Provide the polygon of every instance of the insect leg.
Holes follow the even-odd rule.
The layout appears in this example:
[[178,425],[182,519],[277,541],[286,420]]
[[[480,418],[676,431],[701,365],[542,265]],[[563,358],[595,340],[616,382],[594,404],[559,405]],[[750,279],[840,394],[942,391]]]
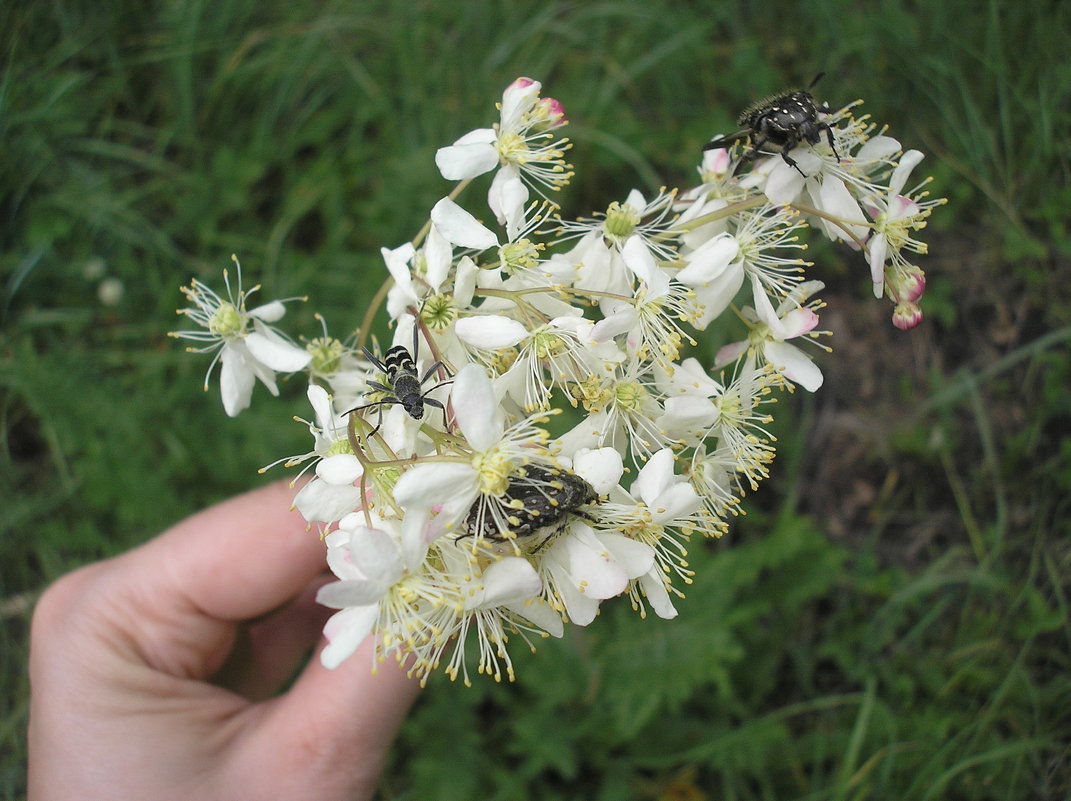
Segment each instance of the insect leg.
[[433,398],[427,397],[428,393],[442,386],[452,383],[452,381],[445,381],[431,388],[421,396],[424,403],[441,410],[443,414],[443,430],[449,430],[446,406],[441,402]]
[[362,351],[366,359],[377,369],[384,374],[388,373],[388,369],[385,364],[366,347],[363,347]]
[[784,161],[789,165],[794,168],[805,178],[807,177],[806,175],[798,165],[796,161],[789,156],[787,150],[783,150],[781,154]]
[[420,384],[422,385],[427,382],[429,378],[433,375],[433,373],[443,366],[442,360],[440,360],[431,365],[425,372],[423,376],[420,380]]
[[822,127],[824,127],[829,145],[839,164],[841,159],[836,149],[831,127],[823,122]]
[[368,384],[369,388],[377,390],[381,392],[387,393],[393,396],[394,390],[390,387],[378,382],[369,381]]
[[748,137],[749,132],[745,130],[727,136],[721,135],[716,136],[702,147],[702,151],[705,151],[729,146],[734,143]]
[[368,437],[373,437],[378,432],[382,425],[383,421],[383,407],[389,403],[389,401],[382,401],[377,404],[378,407],[377,412],[377,422],[374,428],[369,432]]
[[374,436],[378,431],[382,424],[382,420],[383,406],[393,404],[399,402],[392,397],[387,399],[366,404],[352,408],[343,414],[346,415],[374,407],[378,407],[377,423],[375,427],[369,432],[368,437]]

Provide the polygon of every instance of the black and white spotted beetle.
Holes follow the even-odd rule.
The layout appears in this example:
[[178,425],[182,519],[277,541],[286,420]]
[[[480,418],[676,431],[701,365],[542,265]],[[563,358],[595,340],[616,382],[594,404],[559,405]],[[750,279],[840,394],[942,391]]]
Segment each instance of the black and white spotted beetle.
[[804,141],[812,145],[818,144],[823,130],[835,157],[840,161],[835,145],[831,126],[818,116],[834,112],[825,103],[817,105],[810,91],[825,74],[820,72],[805,90],[794,91],[770,97],[752,104],[740,114],[737,124],[745,127],[740,131],[727,137],[718,136],[703,147],[704,151],[722,147],[745,138],[750,139],[751,149],[743,158],[741,163],[754,159],[761,153],[763,147],[770,146],[777,149],[784,161],[803,175],[802,171],[788,153]]
[[[350,409],[346,414],[377,406],[381,416],[383,406],[401,405],[410,417],[417,420],[422,420],[426,404],[445,411],[444,405],[438,400],[428,397],[429,393],[451,382],[447,381],[439,382],[424,391],[424,386],[439,368],[443,366],[441,361],[437,361],[428,368],[422,376],[418,376],[413,354],[417,349],[417,331],[414,329],[414,345],[412,354],[406,346],[396,345],[390,348],[381,361],[367,348],[363,348],[364,355],[373,366],[385,374],[389,385],[374,381],[368,381],[369,388],[385,394],[383,398],[370,403]],[[380,427],[378,423],[373,433]]]
[[[499,498],[481,498],[471,507],[460,527],[462,537],[479,537],[492,548],[511,543],[530,554],[538,552],[567,527],[571,516],[587,517],[580,508],[598,500],[598,495],[588,482],[578,475],[557,467],[530,464],[522,468],[522,474],[511,479],[505,493]],[[486,504],[498,504],[502,515],[493,515]],[[505,519],[506,529],[502,529],[495,517]]]

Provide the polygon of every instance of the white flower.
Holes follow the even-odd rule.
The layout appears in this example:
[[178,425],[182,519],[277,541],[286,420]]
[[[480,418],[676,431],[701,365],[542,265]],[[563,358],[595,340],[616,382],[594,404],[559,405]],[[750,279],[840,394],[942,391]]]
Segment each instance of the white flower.
[[285,463],[290,467],[314,459],[302,472],[315,463],[315,476],[295,495],[294,506],[309,523],[319,522],[330,525],[355,509],[361,501],[360,490],[355,484],[363,474],[363,467],[352,451],[346,432],[347,425],[344,417],[336,414],[331,400],[324,388],[311,384],[306,392],[314,410],[315,422],[306,422],[314,439],[314,446],[312,452],[288,458]]
[[601,601],[619,595],[627,589],[629,581],[646,573],[654,563],[654,553],[650,548],[618,534],[603,531],[597,532],[581,520],[574,520],[570,525],[567,533],[559,537],[540,555],[539,570],[551,592],[559,598],[572,622],[582,626],[588,625],[596,615]]
[[316,463],[315,477],[302,487],[294,498],[293,505],[308,523],[323,523],[327,527],[358,508],[361,503],[361,490],[357,483],[361,478],[363,471],[362,465],[353,454],[340,454],[325,457]]
[[848,183],[836,176],[826,175],[820,184],[811,183],[808,187],[810,198],[815,207],[825,214],[818,219],[828,238],[835,241],[841,240],[858,249],[860,242],[866,239],[869,232],[869,223],[861,208],[859,199],[851,190]]
[[772,365],[786,378],[811,392],[817,391],[823,383],[822,373],[808,355],[787,341],[811,333],[820,320],[811,306],[803,306],[809,296],[823,288],[822,282],[812,281],[798,285],[775,311],[771,305],[765,304],[758,310],[745,306],[740,315],[750,329],[748,339],[724,346],[717,354],[714,367],[720,368],[739,358],[750,349],[757,351],[764,361]]
[[543,589],[543,583],[530,561],[519,557],[505,557],[487,565],[481,572],[470,552],[460,547],[452,549],[455,553],[464,554],[469,563],[465,570],[451,569],[451,574],[465,576],[458,590],[463,599],[463,609],[455,618],[456,625],[448,629],[456,639],[454,652],[445,670],[454,679],[460,675],[468,686],[469,681],[465,657],[465,641],[470,629],[475,629],[480,659],[476,672],[493,676],[497,682],[504,676],[511,681],[515,679],[512,661],[506,648],[510,633],[525,630],[542,635],[545,631],[558,638],[563,635],[562,617],[538,597]]
[[626,361],[601,375],[592,375],[585,382],[571,386],[572,397],[589,413],[577,425],[558,439],[557,444],[566,452],[573,452],[583,448],[612,447],[645,457],[669,442],[657,420],[663,415],[662,395],[648,372],[651,365],[634,355]]
[[736,461],[736,472],[747,478],[752,488],[757,488],[759,482],[768,476],[767,466],[773,458],[776,449],[770,444],[773,437],[765,427],[773,419],[768,415],[762,414],[757,410],[764,402],[768,402],[771,385],[780,380],[766,368],[756,368],[754,354],[748,354],[732,382],[710,397],[716,413],[707,431],[707,438],[716,438],[721,446],[725,446]]
[[529,197],[528,186],[534,186],[541,194],[559,189],[572,175],[571,168],[563,159],[568,146],[567,140],[556,140],[552,131],[565,124],[564,111],[556,100],[539,97],[541,83],[524,77],[516,79],[505,91],[500,107],[500,121],[492,128],[475,129],[448,146],[437,150],[435,160],[443,177],[449,180],[468,180],[499,167],[488,194],[488,202],[500,222],[506,225],[511,237],[524,226],[524,209]]
[[227,414],[233,417],[249,406],[253,386],[258,378],[274,396],[279,394],[275,381],[275,371],[289,373],[304,369],[312,359],[311,354],[288,340],[269,324],[278,321],[286,311],[283,302],[278,300],[247,310],[246,301],[260,286],[243,292],[241,288],[241,272],[239,266],[237,291],[232,291],[226,269],[224,275],[228,298],[224,300],[206,285],[196,279],[181,290],[194,307],[179,311],[205,330],[173,332],[173,336],[208,344],[189,350],[197,352],[216,352],[205,375],[204,386],[207,391],[210,375],[217,361],[221,364],[220,384],[222,401]]
[[658,260],[671,263],[677,255],[671,236],[675,219],[673,212],[674,193],[662,191],[649,203],[638,190],[632,190],[623,203],[612,202],[604,213],[593,218],[570,221],[563,224],[564,238],[576,236],[581,240],[565,258],[578,266],[575,288],[630,296],[635,277],[651,279],[651,266]]
[[[926,276],[905,257],[926,249],[915,237],[934,205],[921,183],[908,190],[910,174],[921,158],[845,108],[820,116],[831,132],[791,150],[796,166],[767,141],[763,155],[724,141],[704,153],[699,187],[662,190],[650,199],[636,189],[591,217],[563,223],[548,196],[569,180],[568,141],[556,137],[565,115],[556,100],[540,97],[540,83],[522,77],[505,89],[495,125],[471,131],[435,154],[442,176],[460,183],[435,203],[425,226],[405,245],[380,251],[390,277],[363,316],[366,328],[385,300],[393,347],[367,364],[368,329],[341,341],[324,334],[301,349],[271,327],[285,311],[280,301],[247,310],[241,283],[224,300],[195,280],[185,291],[192,307],[183,312],[204,330],[180,333],[222,363],[221,390],[228,415],[245,407],[257,379],[276,392],[276,370],[308,372],[312,445],[285,463],[303,467],[294,506],[325,535],[327,562],[337,580],[319,590],[318,599],[336,611],[326,625],[322,663],[334,668],[372,634],[375,661],[393,655],[422,681],[437,667],[469,684],[470,669],[498,680],[515,678],[510,648],[563,633],[565,623],[590,624],[608,598],[626,594],[634,610],[672,619],[679,588],[692,582],[687,553],[690,536],[722,534],[746,491],[767,477],[774,450],[767,411],[774,390],[818,389],[824,378],[801,344],[818,342],[819,282],[804,280],[807,225],[863,251],[875,286],[895,303],[894,325],[917,325]],[[683,344],[725,312],[742,319],[749,334],[718,351],[715,377],[695,358],[682,359]],[[487,209],[470,211],[457,203],[469,181],[488,172]],[[418,417],[418,398],[436,410]]]
[[642,594],[660,617],[671,618],[677,615],[669,596],[670,576],[675,573],[689,582],[691,574],[686,565],[685,534],[676,534],[673,529],[689,530],[703,526],[697,514],[702,507],[702,500],[692,485],[674,472],[675,456],[668,448],[655,453],[641,469],[628,493],[619,487],[610,492],[610,501],[599,506],[599,525],[612,528],[628,538],[651,548],[654,554],[654,561],[648,569],[633,578],[638,579],[629,592],[634,604],[643,610]]
[[574,314],[553,319],[510,345],[517,345],[517,355],[512,365],[500,378],[510,397],[527,412],[548,408],[552,390],[555,386],[563,387],[584,381],[601,363],[591,351],[590,334],[594,325],[589,321]]
[[[875,296],[880,297],[886,280],[885,267],[887,261],[892,261],[894,277],[913,271],[902,254],[904,250],[922,254],[927,252],[927,244],[911,236],[912,231],[920,230],[926,226],[926,221],[934,206],[944,203],[943,199],[924,201],[921,185],[903,195],[904,186],[911,172],[923,158],[923,154],[915,149],[904,153],[890,178],[887,192],[883,198],[872,197],[867,205],[873,220],[874,232],[867,244],[868,256]],[[921,290],[917,295],[904,299],[913,302],[921,294]]]
[[671,280],[668,274],[658,267],[651,252],[639,236],[631,236],[622,247],[622,259],[639,280],[629,299],[607,299],[600,304],[605,317],[592,328],[590,336],[594,342],[605,342],[622,334],[629,354],[635,354],[642,359],[651,359],[660,365],[667,365],[678,357],[683,341],[687,340],[691,345],[697,344],[675,321],[689,319],[690,291],[682,285]]
[[449,598],[433,575],[423,571],[426,544],[418,538],[407,537],[393,521],[379,521],[380,529],[363,525],[363,515],[354,513],[343,519],[338,529],[327,537],[329,566],[340,580],[321,587],[316,598],[321,604],[340,610],[328,620],[323,631],[329,642],[321,654],[321,661],[326,667],[334,668],[354,652],[367,635],[375,630],[391,636],[384,649],[389,654],[403,645],[414,651],[424,646],[430,633],[414,629],[411,623],[423,608],[445,603]]

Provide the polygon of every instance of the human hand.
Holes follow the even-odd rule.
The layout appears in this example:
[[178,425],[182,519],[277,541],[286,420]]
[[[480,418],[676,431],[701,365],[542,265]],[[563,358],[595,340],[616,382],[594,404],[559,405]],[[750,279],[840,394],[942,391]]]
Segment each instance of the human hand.
[[323,543],[289,507],[293,492],[278,482],[207,509],[129,553],[79,569],[57,581],[43,594],[34,613],[30,656],[29,797],[35,801],[109,799],[367,799],[373,794],[390,743],[420,687],[391,661],[371,673],[371,638],[341,667],[328,671],[313,657],[286,693],[271,696],[292,675],[318,638],[329,610],[315,604],[315,590],[325,582]]

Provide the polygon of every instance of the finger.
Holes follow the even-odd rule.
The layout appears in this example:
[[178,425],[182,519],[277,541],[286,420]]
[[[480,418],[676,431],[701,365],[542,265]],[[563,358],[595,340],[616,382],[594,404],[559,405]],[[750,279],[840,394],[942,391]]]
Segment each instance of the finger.
[[373,662],[373,637],[368,637],[351,657],[336,669],[325,668],[315,656],[291,690],[283,696],[270,702],[272,708],[257,735],[288,743],[295,752],[304,751],[303,744],[317,742],[317,757],[332,765],[348,765],[352,768],[351,785],[356,797],[370,796],[397,730],[421,689],[419,680],[406,676],[406,670],[392,658],[378,665]]
[[276,482],[213,506],[183,521],[127,556],[156,578],[154,592],[166,604],[168,595],[188,602],[203,615],[226,621],[248,620],[276,608],[294,598],[325,566],[325,545],[291,506],[295,490],[286,482]]
[[222,668],[213,675],[212,682],[253,701],[262,700],[276,693],[308,659],[313,646],[320,640],[323,627],[328,617],[335,611],[319,604],[315,599],[317,590],[333,578],[329,574],[321,573],[290,603],[275,613],[240,627],[230,654]]

